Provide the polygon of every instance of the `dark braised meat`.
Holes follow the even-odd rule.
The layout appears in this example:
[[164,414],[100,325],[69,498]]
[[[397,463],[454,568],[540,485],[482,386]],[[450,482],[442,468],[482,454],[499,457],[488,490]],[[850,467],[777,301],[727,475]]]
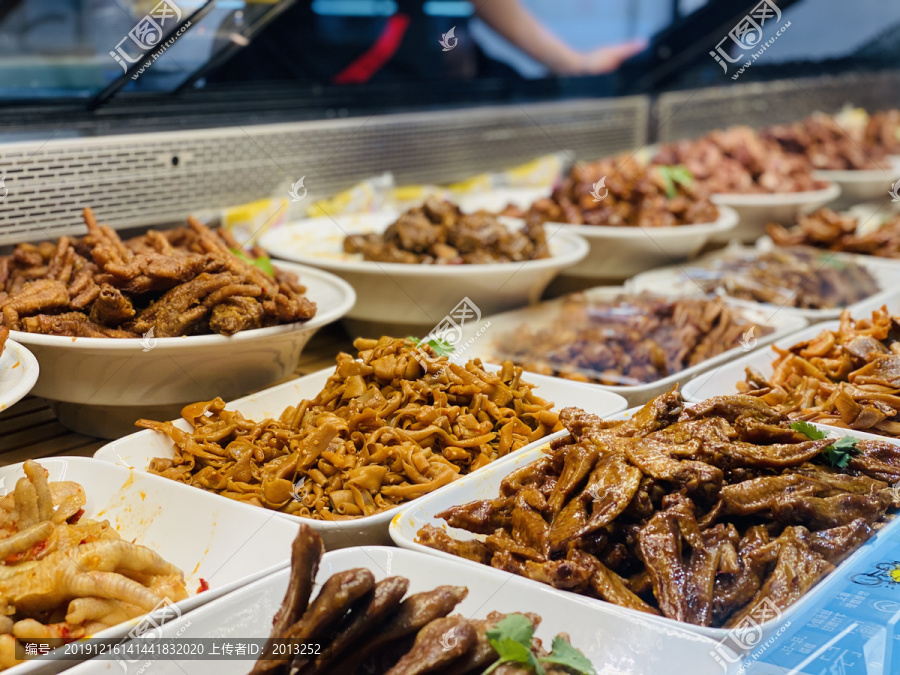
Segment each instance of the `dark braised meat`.
[[713,222],[720,216],[716,207],[688,181],[666,180],[660,167],[646,166],[630,154],[574,166],[569,175],[553,192],[550,197],[537,200],[527,212],[526,221],[532,224],[555,222],[584,225],[646,227],[664,227]]
[[739,345],[743,335],[753,327],[757,337],[772,331],[769,326],[755,326],[745,319],[739,310],[716,301],[702,298],[685,298],[671,299],[646,295],[628,295],[604,302],[589,300],[578,294],[567,297],[557,318],[543,328],[535,328],[526,323],[513,332],[497,336],[492,349],[497,358],[511,360],[532,372],[555,375],[569,379],[615,385],[633,385],[655,381],[694,365]]
[[816,170],[867,170],[888,168],[887,154],[883,146],[866,141],[864,126],[848,124],[840,124],[832,117],[823,113],[816,113],[798,122],[770,127],[762,131],[762,137],[775,140],[785,152],[804,156]]
[[739,299],[803,309],[827,309],[844,307],[867,298],[881,290],[876,280],[866,268],[854,262],[838,260],[833,256],[809,247],[797,246],[764,252],[753,249],[738,249],[714,256],[704,263],[682,268],[682,273],[692,289],[698,286],[708,294],[725,295]]
[[[748,370],[745,380],[737,383],[737,390],[751,395],[793,419],[800,419],[893,437],[900,435],[900,324],[884,307],[872,313],[871,318],[853,319],[846,309],[841,316],[838,330],[823,330],[815,339],[799,342],[787,349],[774,348],[773,373],[768,379],[758,372]],[[900,467],[884,463],[894,461],[891,451],[885,456],[877,442],[863,441],[858,446],[862,452],[851,460],[853,467],[872,475],[862,465],[880,474],[876,477],[893,482],[893,476],[900,478]]]
[[390,263],[431,264],[480,264],[524,261],[549,257],[550,253],[543,228],[539,225],[526,225],[520,230],[510,229],[494,215],[484,212],[464,214],[452,203],[429,198],[423,206],[410,209],[382,233],[348,235],[344,241],[344,252],[362,254],[365,260]]
[[702,137],[663,145],[654,159],[654,164],[669,165],[684,165],[693,176],[699,189],[706,194],[719,193],[785,193],[815,190],[825,187],[826,183],[813,178],[811,164],[805,156],[785,152],[775,139],[765,138],[748,126],[736,126],[725,130],[716,130]]
[[80,239],[60,238],[57,243],[19,244],[11,255],[0,258],[0,309],[4,326],[15,330],[75,337],[138,337],[152,330],[155,338],[214,333],[229,335],[248,329],[310,320],[317,312],[295,275],[276,268],[272,276],[236,254],[241,246],[224,230],[213,231],[192,217],[188,219],[188,226],[164,232],[153,231],[124,242],[112,228],[97,223],[90,208],[83,210],[88,234]]
[[[553,444],[540,459],[517,470],[518,479],[501,482],[499,496],[449,508],[437,515],[456,528],[434,536],[435,526],[421,529],[417,542],[455,555],[482,546],[490,552],[489,565],[554,586],[638,610],[702,626],[734,626],[765,600],[782,609],[792,604],[870,536],[900,504],[885,478],[889,472],[900,470],[900,447],[894,445],[860,446],[850,465],[840,469],[829,457],[835,439],[812,440],[790,427],[791,419],[758,398],[744,395],[724,396],[686,407],[674,390],[650,401],[628,421],[604,422],[569,407],[559,415],[572,437]],[[483,518],[473,522],[470,514],[506,513],[512,510],[487,537]],[[475,539],[460,536],[467,529]]]
[[876,229],[863,233],[857,233],[858,219],[851,216],[840,214],[828,208],[822,208],[809,215],[798,214],[796,226],[789,229],[775,223],[767,224],[767,233],[778,246],[809,246],[834,251],[890,258],[900,258],[900,215],[889,218]]
[[[363,568],[337,572],[323,583],[317,595],[310,600],[312,584],[324,550],[319,535],[302,523],[292,549],[291,576],[287,593],[273,623],[273,630],[250,675],[347,675],[351,673],[367,673],[373,675],[423,675],[428,672],[449,675],[474,675],[482,673],[493,664],[496,672],[509,672],[492,645],[490,631],[498,630],[505,640],[512,640],[539,659],[551,656],[533,634],[541,619],[535,614],[503,614],[491,611],[484,620],[450,614],[469,592],[465,587],[444,586],[405,597],[410,582],[402,577],[389,577],[375,583],[372,573]],[[593,668],[561,669],[551,659],[543,664],[548,675],[564,675],[575,672],[585,675],[595,675]],[[291,655],[289,644],[320,644],[315,654],[299,653]],[[505,633],[498,629],[512,619],[517,629],[507,628]],[[561,634],[554,639],[554,651],[558,640],[569,642],[568,636]]]

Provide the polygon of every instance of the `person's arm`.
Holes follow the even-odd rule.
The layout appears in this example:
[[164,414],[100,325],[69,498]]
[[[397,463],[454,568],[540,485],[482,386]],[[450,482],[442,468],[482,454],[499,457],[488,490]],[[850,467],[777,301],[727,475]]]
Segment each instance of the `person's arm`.
[[578,52],[567,45],[548,30],[517,0],[476,0],[475,5],[475,14],[502,36],[521,50],[559,75],[574,75],[597,74],[613,70],[628,57],[642,50],[645,45],[644,41],[597,49],[587,53]]

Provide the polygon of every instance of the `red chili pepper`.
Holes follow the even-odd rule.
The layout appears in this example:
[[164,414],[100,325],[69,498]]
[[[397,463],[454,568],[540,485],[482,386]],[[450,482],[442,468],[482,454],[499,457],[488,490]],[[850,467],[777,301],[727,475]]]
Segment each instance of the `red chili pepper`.
[[209,590],[210,587],[208,583],[205,579],[201,578],[200,581],[198,588],[197,593],[203,592]]
[[78,522],[85,513],[84,509],[80,509],[66,520],[70,524],[77,524]]

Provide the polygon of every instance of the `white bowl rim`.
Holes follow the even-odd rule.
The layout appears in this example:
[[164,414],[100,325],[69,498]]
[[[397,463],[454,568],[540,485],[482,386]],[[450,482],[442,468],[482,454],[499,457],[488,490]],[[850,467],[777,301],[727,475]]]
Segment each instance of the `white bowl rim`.
[[39,364],[35,356],[25,347],[17,341],[10,338],[5,344],[5,349],[14,352],[24,374],[14,386],[0,394],[0,409],[7,409],[27,395],[35,385],[39,375]]
[[821,189],[810,191],[779,193],[715,193],[710,196],[711,201],[717,205],[736,207],[761,207],[803,205],[820,201],[830,201],[840,196],[841,192],[840,184],[828,180],[829,185]]
[[565,227],[567,231],[572,231],[588,239],[628,239],[646,236],[656,239],[669,238],[690,237],[715,234],[733,229],[739,224],[739,215],[734,209],[725,205],[715,205],[720,213],[719,217],[716,221],[675,226],[663,227],[617,226],[573,224],[563,223],[552,221],[546,224]]
[[812,176],[833,182],[844,183],[858,183],[879,182],[883,181],[890,182],[900,177],[900,171],[893,169],[866,169],[862,170],[815,170]]
[[401,276],[456,277],[463,275],[483,275],[487,273],[508,274],[511,270],[520,268],[536,271],[547,269],[565,268],[579,262],[587,256],[590,248],[587,242],[577,234],[561,228],[548,235],[548,241],[559,236],[563,244],[569,250],[543,258],[523,261],[475,264],[441,265],[397,263],[388,263],[369,261],[350,261],[276,251],[265,246],[265,239],[280,231],[284,231],[292,225],[288,224],[276,230],[266,233],[260,240],[260,245],[268,250],[271,255],[279,260],[285,259],[334,272],[379,273]]
[[[238,332],[231,336],[218,334],[157,338],[153,351],[183,348],[214,347],[240,342],[260,340],[291,332],[314,330],[340,319],[350,311],[356,302],[356,293],[351,285],[336,275],[313,267],[280,260],[275,265],[299,275],[302,285],[304,277],[314,277],[339,289],[342,294],[342,301],[334,306],[323,308],[318,305],[316,315],[307,322],[296,322]],[[11,330],[9,335],[18,342],[30,345],[68,349],[97,349],[123,351],[143,351],[143,338],[106,338],[62,336]]]

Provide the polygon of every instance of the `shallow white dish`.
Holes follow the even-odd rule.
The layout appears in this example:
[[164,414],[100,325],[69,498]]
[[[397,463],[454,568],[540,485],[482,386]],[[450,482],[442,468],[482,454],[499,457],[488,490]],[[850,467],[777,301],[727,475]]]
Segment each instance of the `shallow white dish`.
[[[759,308],[767,318],[783,315],[803,318],[810,323],[838,318],[844,309],[850,309],[852,313],[858,312],[861,307],[873,303],[879,305],[900,294],[900,266],[896,262],[884,261],[872,257],[822,251],[822,256],[839,261],[856,263],[867,269],[872,275],[882,290],[874,295],[845,308],[811,309],[796,308],[733,298],[728,301],[742,306]],[[666,267],[646,272],[636,276],[627,282],[626,287],[630,292],[649,292],[666,295],[703,295],[702,289],[687,272],[690,265]],[[724,255],[717,252],[698,260],[698,264]]]
[[[434,327],[466,296],[485,315],[536,302],[552,279],[561,271],[575,264],[588,254],[588,244],[580,237],[564,227],[546,227],[551,257],[523,262],[468,265],[425,265],[363,261],[360,255],[344,253],[342,243],[346,235],[382,231],[396,219],[396,214],[384,213],[347,217],[305,219],[268,231],[261,237],[261,245],[275,257],[295,261],[325,269],[345,279],[356,289],[358,300],[345,321],[353,334],[375,338],[387,334],[425,334]],[[521,228],[522,220],[504,219],[509,227]]]
[[31,391],[39,376],[39,365],[33,354],[23,346],[12,339],[8,339],[0,359],[0,411],[7,409],[20,400]]
[[[452,506],[497,497],[503,479],[512,472],[539,458],[542,454],[542,448],[534,448],[494,463],[485,468],[477,482],[455,483],[413,502],[393,519],[390,529],[391,538],[400,547],[425,553],[439,558],[459,561],[472,568],[486,568],[487,566],[418,544],[415,540],[417,531],[427,523],[444,530],[456,538],[468,540],[483,537],[464,530],[448,526],[446,522],[434,515]],[[669,626],[679,626],[688,631],[711,638],[735,649],[733,641],[725,639],[733,632],[727,629],[697,626],[662,617],[649,616],[638,611],[617,607],[618,611],[633,617],[640,617],[649,622],[661,622]],[[760,623],[764,637],[776,630],[822,592],[828,576],[796,603],[782,612],[781,620],[774,619]],[[557,590],[558,592],[595,606],[604,606],[610,604],[601,600]],[[861,546],[831,573],[838,574],[863,552]],[[895,519],[874,536],[890,535],[900,526],[900,519]],[[848,430],[838,429],[816,425],[828,432],[830,437],[842,437],[848,434]],[[534,581],[503,572],[531,586],[546,587],[542,582]],[[624,420],[635,411],[630,410],[625,413],[610,417]],[[896,444],[895,440],[878,437]],[[863,437],[855,432],[850,432],[853,436]],[[587,412],[594,412],[586,407]]]
[[564,270],[561,276],[589,279],[622,280],[649,269],[690,259],[698,254],[709,241],[717,237],[726,237],[738,224],[738,214],[728,207],[719,207],[719,217],[715,222],[671,227],[617,227],[607,226],[552,224],[563,226],[585,238],[590,245],[590,254],[579,263]]
[[[360,567],[370,568],[377,581],[392,574],[410,579],[409,594],[431,590],[440,585],[466,586],[470,592],[452,613],[482,619],[492,612],[535,612],[543,618],[535,634],[549,650],[553,636],[561,632],[569,633],[572,644],[589,658],[599,675],[644,675],[664,672],[668,675],[720,675],[724,672],[709,654],[716,648],[715,642],[686,630],[624,611],[612,605],[605,606],[531,582],[485,566],[475,568],[458,560],[445,560],[402,549],[382,547],[361,547],[325,553],[319,569],[316,591],[332,573]],[[166,623],[156,634],[163,638],[266,638],[288,584],[289,570],[282,570],[173,622]],[[154,661],[151,672],[163,675],[243,675],[251,670],[253,661],[235,658],[226,660]],[[115,661],[97,659],[85,663],[70,671],[74,675],[90,675],[122,671]],[[144,661],[139,661],[132,666],[140,667]]]
[[497,188],[487,191],[461,195],[456,200],[461,210],[465,213],[472,213],[482,210],[494,213],[500,212],[510,204],[527,211],[536,200],[547,197],[551,194],[552,188]]
[[[252,419],[277,418],[285,408],[317,395],[334,369],[329,368],[229,403],[227,408],[235,410]],[[319,532],[329,549],[360,545],[390,543],[388,528],[392,516],[404,507],[402,505],[371,516],[344,521],[303,520]],[[627,404],[624,398],[588,385],[527,373],[524,379],[538,386],[535,390],[537,395],[554,403],[557,409],[569,406],[589,406],[606,414],[614,414],[625,409]],[[103,446],[93,455],[97,459],[144,471],[154,457],[171,458],[174,454],[174,446],[167,436],[152,430],[143,430]],[[219,501],[228,501],[241,508],[263,513],[296,522],[299,517],[236,502],[210,492],[205,495]],[[200,489],[171,481],[174,488],[182,491],[205,492]],[[181,418],[176,424],[187,431],[191,426]],[[531,445],[542,445],[555,436],[551,435]],[[477,480],[478,471],[458,479],[467,480],[471,475]]]
[[717,235],[710,240],[714,243],[726,243],[732,240],[737,240],[746,243],[751,243],[764,234],[766,223],[775,222],[787,225],[795,222],[797,214],[814,210],[837,199],[841,193],[840,185],[832,183],[823,189],[804,192],[764,194],[712,194],[711,199],[715,204],[730,207],[738,213],[739,223],[734,230]]
[[[480,357],[486,361],[498,362],[502,356],[502,349],[497,353],[495,338],[513,333],[523,324],[527,323],[534,328],[553,326],[557,321],[564,299],[555,299],[543,302],[536,306],[512,311],[493,316],[465,328],[463,338],[469,338],[483,330],[482,335],[473,341],[466,354]],[[654,382],[638,385],[616,385],[586,384],[582,385],[618,394],[626,399],[629,405],[641,404],[678,384],[683,384],[705,371],[740,355],[743,348],[737,347],[712,358]],[[801,317],[778,314],[771,317],[757,306],[750,304],[739,306],[730,302],[728,306],[733,306],[749,319],[759,325],[765,324],[774,328],[773,332],[765,336],[755,335],[757,346],[765,345],[806,325],[806,321]],[[630,290],[625,287],[598,287],[582,292],[589,301],[599,302],[612,300]],[[572,382],[560,378],[559,381]]]
[[835,205],[842,207],[880,198],[889,199],[889,188],[900,176],[900,156],[888,156],[888,163],[891,168],[870,170],[822,170],[814,172],[814,177],[834,183],[840,186],[841,194]]
[[[180,488],[171,481],[93,459],[80,457],[55,457],[38,460],[49,471],[49,481],[75,481],[83,486],[86,496],[84,517],[109,521],[123,539],[149,547],[184,572],[190,596],[174,605],[184,613],[288,565],[292,541],[298,530],[297,522],[273,517],[262,510],[248,510],[229,500],[218,500],[200,490],[190,492]],[[37,672],[57,672],[72,664],[70,660],[30,661],[5,671],[10,675]],[[24,474],[21,463],[0,468],[0,494],[6,494]],[[135,619],[92,636],[99,638],[123,637],[142,619]],[[209,583],[209,589],[197,594],[201,578]]]
[[171,417],[185,404],[218,396],[231,399],[290,377],[307,342],[319,328],[340,318],[354,305],[356,293],[344,280],[314,268],[279,262],[279,267],[296,273],[307,289],[307,296],[317,304],[317,313],[310,321],[243,331],[232,336],[214,335],[146,339],[78,338],[11,331],[11,336],[29,347],[43,367],[32,393],[50,399],[61,422],[77,432],[109,438],[128,433],[135,419],[155,413]]

